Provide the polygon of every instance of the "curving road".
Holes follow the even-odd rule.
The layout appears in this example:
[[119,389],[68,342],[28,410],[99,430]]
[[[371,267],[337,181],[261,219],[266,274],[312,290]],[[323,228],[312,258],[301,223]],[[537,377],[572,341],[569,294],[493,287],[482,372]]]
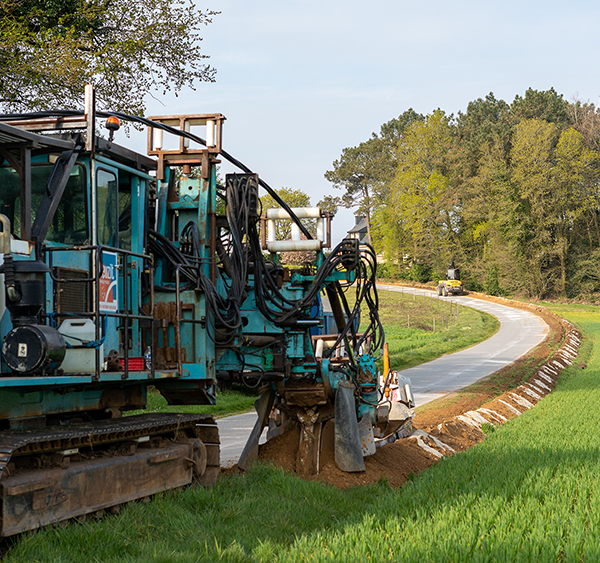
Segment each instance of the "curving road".
[[[416,405],[420,406],[473,383],[511,363],[540,343],[548,333],[548,326],[541,318],[527,311],[465,296],[454,296],[440,299],[448,300],[486,312],[496,317],[501,323],[499,331],[489,339],[468,349],[441,357],[436,360],[402,371],[403,376],[410,377]],[[252,412],[219,419],[218,423],[221,440],[221,465],[227,467],[236,463],[257,418],[256,413]],[[378,289],[433,297],[437,299],[437,294],[432,291],[378,284]]]
[[[543,341],[549,329],[546,323],[538,316],[528,311],[465,296],[454,296],[439,299],[452,301],[490,314],[496,317],[501,323],[499,331],[486,341],[459,352],[447,355],[430,362],[402,371],[403,375],[410,378],[416,405],[420,406],[445,395],[469,385],[513,362]],[[385,285],[378,285],[378,289],[399,292],[437,297],[437,293],[431,291]]]

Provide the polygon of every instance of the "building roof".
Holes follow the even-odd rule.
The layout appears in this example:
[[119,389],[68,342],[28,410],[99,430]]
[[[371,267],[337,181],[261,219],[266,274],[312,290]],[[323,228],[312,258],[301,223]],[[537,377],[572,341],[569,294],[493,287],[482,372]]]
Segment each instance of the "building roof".
[[348,231],[346,232],[351,233],[367,232],[368,228],[367,221],[366,217],[363,217],[357,224]]

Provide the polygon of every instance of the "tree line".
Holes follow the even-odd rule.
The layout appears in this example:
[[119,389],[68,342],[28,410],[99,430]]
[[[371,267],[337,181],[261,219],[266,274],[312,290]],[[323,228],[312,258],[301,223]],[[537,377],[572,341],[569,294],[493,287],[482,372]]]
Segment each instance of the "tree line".
[[453,116],[439,109],[425,116],[411,109],[381,126],[380,132],[356,147],[346,148],[324,177],[343,191],[340,204],[356,208],[356,213],[367,217],[372,243],[385,260],[383,267],[386,274],[421,281],[441,279],[451,259],[459,266],[468,288],[495,294],[516,294],[534,298],[587,295],[600,290],[600,111],[591,102],[568,102],[552,88],[547,91],[528,90],[509,104],[491,94],[469,103],[466,112]]

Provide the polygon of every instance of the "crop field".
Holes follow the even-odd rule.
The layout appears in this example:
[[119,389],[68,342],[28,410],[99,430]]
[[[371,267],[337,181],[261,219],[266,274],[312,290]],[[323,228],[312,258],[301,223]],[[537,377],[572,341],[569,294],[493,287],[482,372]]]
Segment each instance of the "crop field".
[[198,488],[158,496],[152,503],[130,503],[121,514],[24,535],[7,554],[5,561],[83,561],[240,562],[303,561],[500,562],[600,561],[600,356],[595,340],[600,338],[600,319],[596,308],[578,305],[552,307],[582,329],[585,340],[577,362],[587,362],[587,368],[572,367],[562,375],[555,390],[530,411],[500,427],[488,430],[487,440],[463,453],[447,459],[414,477],[397,491],[384,482],[348,490],[298,478],[269,465],[258,465],[245,474],[224,476],[211,491]]

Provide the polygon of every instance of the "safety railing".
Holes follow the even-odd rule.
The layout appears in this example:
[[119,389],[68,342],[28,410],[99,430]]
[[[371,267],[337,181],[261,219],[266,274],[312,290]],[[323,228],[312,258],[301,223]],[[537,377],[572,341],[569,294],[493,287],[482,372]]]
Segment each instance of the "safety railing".
[[[142,259],[142,272],[151,261],[150,255],[102,245],[79,245],[75,246],[44,246],[42,251],[48,253],[48,263],[50,270],[50,276],[54,283],[68,284],[73,283],[88,283],[88,294],[93,296],[90,310],[70,312],[52,312],[53,317],[80,317],[93,319],[95,326],[95,339],[97,343],[103,339],[101,325],[103,318],[111,317],[121,319],[123,330],[123,346],[124,372],[121,379],[129,379],[129,331],[134,321],[149,322],[151,327],[151,350],[155,348],[153,324],[154,318],[154,272],[152,267],[148,268],[150,299],[149,297],[150,310],[148,314],[144,313],[142,309],[141,298],[136,305],[134,314],[134,303],[130,302],[129,279],[130,259]],[[116,266],[121,272],[117,275],[117,279],[122,278],[123,300],[123,307],[118,306],[116,311],[101,310],[100,280],[103,274],[103,256],[104,252],[116,254],[118,258]],[[54,256],[57,252],[90,252],[89,278],[60,278],[55,275]],[[95,370],[94,379],[98,379],[104,359],[100,357],[100,347],[97,345],[95,352]],[[155,378],[155,359],[152,353],[151,360],[150,378]],[[90,285],[93,291],[89,291]]]

